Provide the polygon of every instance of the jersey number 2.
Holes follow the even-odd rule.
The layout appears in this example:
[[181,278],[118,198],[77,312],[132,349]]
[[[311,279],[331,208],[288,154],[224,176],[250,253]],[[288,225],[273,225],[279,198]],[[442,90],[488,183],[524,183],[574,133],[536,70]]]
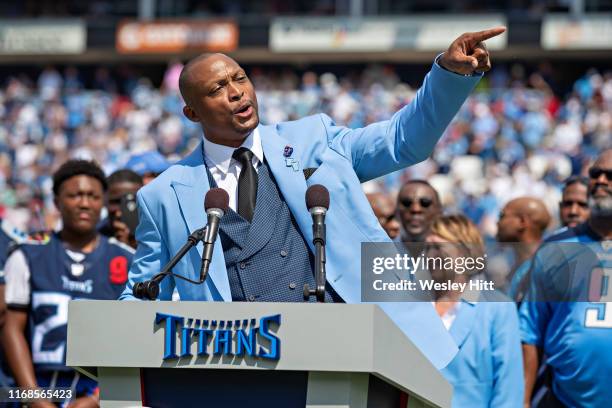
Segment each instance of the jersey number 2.
[[64,356],[66,345],[65,337],[62,342],[53,349],[48,349],[45,345],[45,338],[49,332],[62,326],[67,325],[68,319],[68,303],[72,298],[71,296],[59,293],[34,293],[32,297],[32,309],[34,310],[39,307],[45,306],[55,308],[55,313],[43,321],[35,325],[33,329],[32,342],[32,359],[35,364],[62,364],[64,360]]

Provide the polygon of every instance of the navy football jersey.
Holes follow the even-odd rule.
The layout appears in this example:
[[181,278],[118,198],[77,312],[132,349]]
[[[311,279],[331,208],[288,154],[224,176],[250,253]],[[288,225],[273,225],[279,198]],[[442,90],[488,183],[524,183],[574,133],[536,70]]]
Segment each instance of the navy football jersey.
[[11,254],[6,264],[6,300],[9,308],[18,309],[27,309],[29,313],[30,344],[32,353],[32,358],[36,371],[69,369],[65,365],[68,307],[68,301],[75,299],[98,299],[113,300],[118,298],[124,288],[134,251],[129,247],[120,243],[113,238],[109,238],[99,235],[99,243],[94,251],[87,254],[70,250],[65,247],[59,237],[55,233],[46,244],[24,244]]

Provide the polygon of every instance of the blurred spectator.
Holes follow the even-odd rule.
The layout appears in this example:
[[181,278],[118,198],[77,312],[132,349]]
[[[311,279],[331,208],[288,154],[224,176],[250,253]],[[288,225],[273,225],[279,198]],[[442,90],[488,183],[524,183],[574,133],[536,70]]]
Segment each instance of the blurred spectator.
[[[114,237],[119,241],[130,246],[135,249],[137,245],[135,238],[135,225],[137,225],[136,193],[143,185],[143,180],[141,176],[133,171],[128,169],[121,169],[112,173],[107,179],[108,188],[106,195],[106,206],[108,213],[108,218],[104,221],[99,229],[100,233],[109,237]],[[127,211],[125,214],[121,211]]]
[[562,226],[572,228],[587,220],[589,216],[588,197],[588,178],[577,176],[572,176],[565,181],[562,193],[562,198],[559,204],[559,209],[560,219]]
[[152,151],[132,156],[125,165],[125,167],[133,171],[142,177],[143,184],[146,185],[170,166],[170,164],[158,151]]
[[609,351],[609,346],[612,342],[612,302],[609,275],[605,272],[612,269],[612,248],[609,244],[612,239],[612,149],[608,148],[602,152],[589,171],[589,199],[590,215],[587,222],[559,233],[539,249],[533,260],[534,265],[530,273],[528,291],[520,309],[520,323],[525,369],[525,397],[524,406],[531,406],[533,389],[540,366],[545,363],[552,369],[552,383],[540,406],[595,407],[607,406],[612,398],[612,390],[607,381],[602,381],[612,370],[612,355]]
[[[4,265],[10,252],[17,246],[27,241],[27,235],[9,223],[5,220],[0,218],[0,340],[2,335],[6,311],[5,294],[5,288]],[[5,371],[6,357],[3,349],[0,349],[0,387],[10,387],[15,386],[13,377]]]
[[403,185],[399,192],[397,202],[397,210],[402,225],[401,242],[424,242],[425,238],[434,219],[442,213],[442,209],[438,193],[427,181],[421,180],[410,180]]
[[[467,101],[436,147],[432,158],[419,165],[370,182],[374,187],[368,190],[396,194],[403,181],[416,178],[428,180],[440,193],[441,204],[450,211],[466,212],[489,240],[495,236],[497,216],[502,202],[521,196],[541,198],[551,213],[558,210],[563,180],[582,171],[596,154],[609,145],[612,135],[612,74],[590,70],[580,77],[568,95],[558,94],[560,87],[554,84],[551,65],[530,74],[518,64],[509,68],[499,67],[491,72]],[[0,204],[7,208],[7,218],[25,228],[29,228],[28,191],[40,190],[43,201],[42,215],[52,224],[57,218],[50,191],[50,173],[70,157],[96,158],[108,174],[123,166],[132,154],[157,150],[170,161],[183,156],[201,141],[200,129],[181,115],[182,101],[179,95],[171,90],[178,61],[169,65],[161,89],[156,89],[148,78],[138,78],[133,67],[122,64],[113,75],[106,67],[96,69],[91,83],[74,67],[67,67],[62,75],[54,68],[45,68],[34,83],[24,75],[8,78],[0,92]],[[412,101],[415,93],[390,66],[371,65],[360,71],[350,71],[345,76],[307,71],[300,78],[294,70],[252,69],[250,75],[257,88],[262,123],[268,123],[297,118],[323,110],[339,124],[357,127],[388,118],[391,113]]]
[[550,214],[542,201],[531,197],[522,197],[509,201],[500,213],[498,224],[497,240],[503,244],[510,244],[515,256],[514,263],[506,280],[507,286],[498,288],[506,291],[509,297],[518,302],[522,300],[521,284],[530,268],[532,258],[542,241],[544,233],[551,220]]
[[400,224],[396,217],[396,208],[395,201],[389,195],[381,193],[368,193],[366,195],[375,215],[382,227],[391,239],[394,240],[399,236],[400,230]]
[[38,87],[40,95],[43,100],[50,100],[55,99],[59,97],[62,86],[63,80],[60,74],[54,68],[49,66],[45,68],[38,78]]
[[179,77],[184,65],[178,60],[174,60],[169,63],[167,70],[165,72],[162,84],[162,89],[170,92],[179,93],[179,86],[178,88]]
[[[458,346],[460,350],[449,365],[440,371],[453,387],[452,407],[520,407],[523,396],[523,368],[521,362],[521,348],[518,333],[518,318],[515,306],[499,293],[466,289],[462,291],[450,289],[434,292],[436,310]],[[484,243],[475,225],[462,215],[439,216],[432,224],[427,239],[427,254],[428,258],[445,257],[456,257],[476,259],[485,256]],[[431,268],[431,276],[438,283],[443,285],[449,283],[464,284],[482,279],[482,274],[476,269],[459,273],[447,268]]]

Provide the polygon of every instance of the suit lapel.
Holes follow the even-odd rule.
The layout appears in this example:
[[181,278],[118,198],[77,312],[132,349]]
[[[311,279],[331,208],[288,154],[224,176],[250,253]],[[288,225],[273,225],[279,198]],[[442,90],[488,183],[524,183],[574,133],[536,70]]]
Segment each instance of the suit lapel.
[[271,126],[260,126],[260,131],[263,150],[270,169],[286,202],[311,250],[313,252],[312,239],[312,221],[306,206],[305,197],[307,187],[302,167],[303,163],[299,163],[296,170],[292,167],[287,165],[284,156],[284,150],[285,146],[292,146],[294,150],[292,157],[299,159],[303,156],[296,146],[291,145],[288,140],[283,137]]
[[467,338],[471,331],[474,324],[477,324],[476,319],[476,304],[463,300],[461,300],[461,306],[453,323],[450,328],[450,333],[454,340],[458,348],[460,348]]
[[[190,233],[206,225],[207,220],[204,208],[204,198],[210,187],[204,163],[202,142],[198,146],[184,162],[183,172],[182,175],[171,183],[176,195],[183,219],[185,222]],[[231,294],[221,242],[218,236],[215,244],[212,262],[209,271],[209,277],[224,300],[231,301]],[[202,254],[202,244],[198,244],[197,248],[200,258]],[[199,274],[199,262],[196,264],[194,259],[194,270]]]

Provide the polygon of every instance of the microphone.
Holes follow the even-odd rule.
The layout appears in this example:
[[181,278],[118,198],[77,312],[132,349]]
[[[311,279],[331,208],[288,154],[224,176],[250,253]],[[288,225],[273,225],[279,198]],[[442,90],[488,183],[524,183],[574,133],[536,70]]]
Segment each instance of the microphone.
[[306,301],[311,296],[316,296],[318,302],[325,302],[325,292],[326,276],[325,265],[326,261],[325,254],[326,235],[325,216],[328,209],[330,201],[329,192],[323,185],[316,184],[309,187],[306,193],[306,205],[313,219],[313,243],[315,247],[315,271],[316,289],[310,289],[309,285],[305,283],[304,290],[304,297]]
[[218,233],[220,219],[222,218],[227,211],[229,206],[229,197],[227,192],[220,188],[213,188],[206,194],[205,201],[205,210],[207,214],[207,228],[203,240],[204,245],[200,273],[200,282],[204,282],[208,273],[209,266],[212,259],[214,246]]
[[[208,191],[205,198],[205,207],[208,217],[208,223],[206,227],[198,229],[189,235],[187,242],[164,267],[161,272],[155,275],[152,279],[135,283],[133,290],[133,296],[139,299],[154,300],[159,296],[160,284],[166,276],[171,275],[194,284],[200,284],[205,281],[212,256],[214,244],[218,231],[219,221],[226,211],[229,205],[229,196],[223,189],[215,188]],[[199,281],[195,281],[179,275],[172,273],[172,269],[187,253],[192,248],[200,241],[204,241],[204,247]]]

